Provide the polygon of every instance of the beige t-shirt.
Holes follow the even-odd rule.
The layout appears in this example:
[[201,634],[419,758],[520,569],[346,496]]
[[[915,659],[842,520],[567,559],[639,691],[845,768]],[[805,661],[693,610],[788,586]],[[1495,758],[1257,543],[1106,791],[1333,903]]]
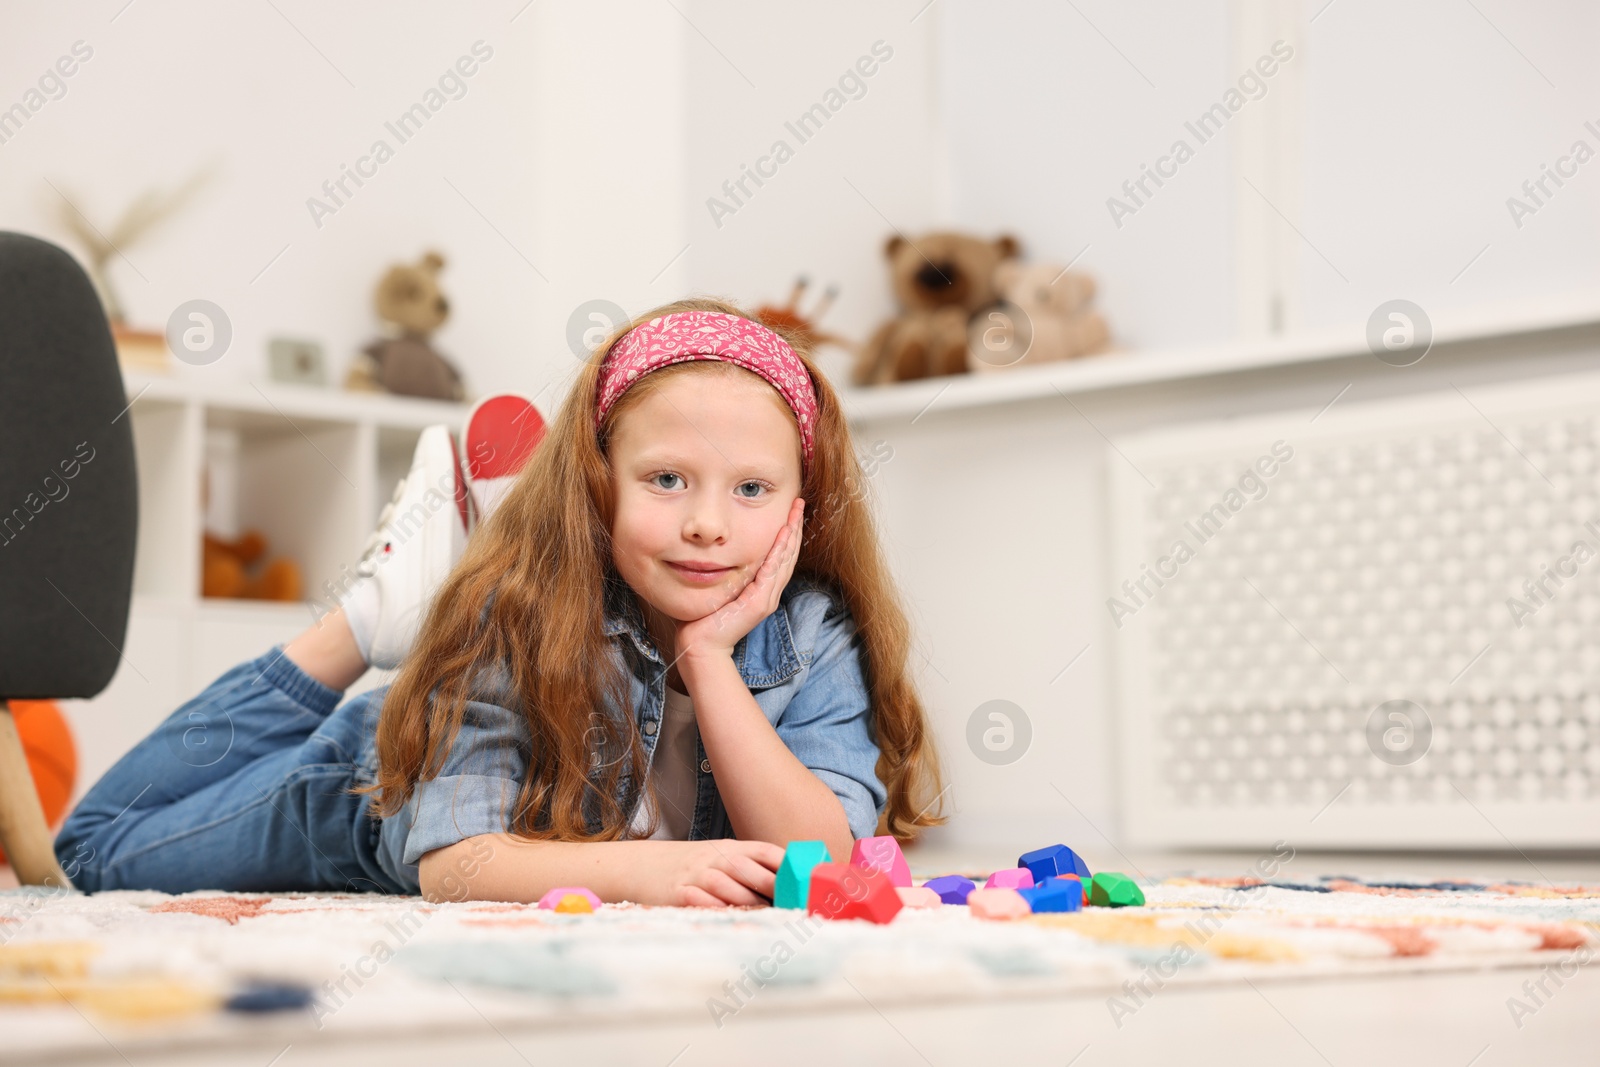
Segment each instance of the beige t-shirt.
[[[659,799],[661,818],[657,830],[650,838],[661,840],[688,840],[693,818],[697,792],[698,730],[692,697],[667,685],[660,730],[649,774]],[[640,803],[634,822],[634,835],[640,835],[648,819],[648,804]]]

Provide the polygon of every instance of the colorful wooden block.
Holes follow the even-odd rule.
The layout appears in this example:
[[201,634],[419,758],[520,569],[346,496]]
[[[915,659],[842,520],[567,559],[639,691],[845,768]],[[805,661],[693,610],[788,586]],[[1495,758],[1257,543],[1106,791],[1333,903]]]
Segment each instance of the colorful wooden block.
[[1056,844],[1025,853],[1018,859],[1018,866],[1029,869],[1036,885],[1044,882],[1048,878],[1066,874],[1076,874],[1085,879],[1090,878],[1090,872],[1084,861],[1071,849],[1063,844]]
[[974,890],[975,884],[969,879],[956,875],[937,877],[926,881],[923,887],[934,891],[946,905],[966,905],[968,895]]
[[590,911],[599,909],[603,903],[599,897],[586,887],[558,887],[550,890],[540,898],[537,906],[542,909],[560,911],[573,911],[572,907],[562,908],[561,906],[569,895],[576,895],[589,906],[586,910]]
[[818,864],[831,861],[831,856],[824,842],[815,840],[789,842],[776,877],[773,905],[780,908],[802,909],[806,907],[812,871]]
[[1114,872],[1099,872],[1094,875],[1090,888],[1090,902],[1097,906],[1121,907],[1142,905],[1146,902],[1142,891],[1133,880],[1122,874]]
[[1088,881],[1075,874],[1057,875],[1056,877],[1061,880],[1074,882],[1078,884],[1080,888],[1082,897],[1082,902],[1086,905],[1090,903],[1090,891]]
[[943,901],[936,892],[925,887],[896,887],[896,892],[900,899],[903,906],[907,908],[938,908],[943,905]]
[[1015,889],[999,887],[975,889],[968,896],[967,903],[972,915],[980,919],[995,920],[1007,920],[1025,917],[1033,913],[1027,902]]
[[553,910],[558,913],[569,914],[583,914],[592,913],[594,909],[589,900],[580,893],[567,893],[556,904]]
[[984,888],[1002,888],[1017,889],[1031,887],[1034,883],[1033,875],[1026,867],[1017,867],[994,872],[986,882]]
[[894,887],[909,887],[913,884],[908,865],[898,842],[894,837],[888,835],[855,840],[849,864],[857,867],[877,869],[887,876]]
[[903,906],[900,898],[888,876],[879,870],[832,862],[817,864],[812,870],[807,912],[831,919],[862,919],[881,924],[890,922]]
[[1076,912],[1082,910],[1084,903],[1081,883],[1062,878],[1052,877],[1035,886],[1016,891],[1028,904],[1032,913],[1063,912]]

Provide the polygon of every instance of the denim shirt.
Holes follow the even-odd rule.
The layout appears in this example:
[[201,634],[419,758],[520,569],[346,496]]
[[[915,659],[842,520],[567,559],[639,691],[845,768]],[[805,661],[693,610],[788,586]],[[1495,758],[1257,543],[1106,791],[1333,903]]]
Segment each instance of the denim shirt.
[[[864,654],[852,615],[835,587],[818,579],[796,576],[784,587],[778,607],[735,645],[731,657],[741,677],[787,749],[838,796],[854,838],[872,836],[888,798],[876,771],[879,749],[872,736],[871,707],[864,676]],[[401,885],[418,886],[417,864],[425,853],[477,835],[510,831],[510,817],[528,770],[531,737],[509,687],[509,673],[504,668],[479,674],[469,694],[460,731],[437,778],[418,784],[401,811],[384,821],[377,839],[377,860]],[[634,596],[608,593],[603,622],[613,660],[620,663],[628,682],[632,714],[649,768],[660,732],[668,665],[651,640]],[[697,743],[697,793],[689,840],[735,837],[715,784],[715,772],[701,743]],[[369,775],[377,762],[370,735],[363,756]],[[618,785],[617,803],[625,804],[629,783],[625,775]],[[622,710],[607,708],[614,718],[623,718]],[[600,827],[590,818],[591,833]]]

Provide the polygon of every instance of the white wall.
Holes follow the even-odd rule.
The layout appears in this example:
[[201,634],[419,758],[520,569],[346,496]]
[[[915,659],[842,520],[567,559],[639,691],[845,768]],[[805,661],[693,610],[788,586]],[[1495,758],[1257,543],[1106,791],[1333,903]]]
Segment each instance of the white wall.
[[[1154,2],[1132,6],[1094,0],[1068,5],[1029,0],[979,4],[942,2],[939,79],[949,132],[950,217],[969,229],[1017,231],[1037,256],[1066,262],[1089,246],[1079,264],[1100,276],[1104,306],[1119,341],[1134,348],[1191,346],[1248,332],[1234,317],[1240,274],[1283,251],[1276,273],[1290,281],[1284,325],[1288,330],[1360,325],[1380,302],[1403,296],[1438,317],[1490,301],[1583,293],[1600,281],[1600,166],[1586,166],[1518,228],[1505,202],[1581,139],[1600,154],[1600,134],[1588,131],[1597,76],[1590,56],[1600,13],[1576,0],[1530,7],[1501,2],[1464,5],[1436,0],[1396,6],[1369,0]],[[1214,139],[1202,144],[1183,126],[1218,100],[1281,34],[1295,53]],[[1194,157],[1118,227],[1105,202],[1181,137],[1197,148]],[[1289,133],[1251,127],[1264,108],[1288,106]],[[1271,193],[1272,167],[1284,168],[1285,187]],[[1240,137],[1266,141],[1253,156]]]
[[[0,39],[0,98],[7,107],[79,39],[94,51],[66,87],[0,149],[0,224],[71,245],[52,181],[103,231],[140,191],[176,185],[213,160],[220,173],[183,213],[127,251],[111,272],[135,323],[160,328],[173,307],[196,296],[216,301],[234,321],[234,345],[218,364],[179,371],[235,378],[266,378],[266,337],[280,333],[321,339],[336,373],[376,331],[371,292],[386,265],[438,247],[449,261],[442,281],[454,311],[435,344],[464,368],[473,390],[538,389],[570,372],[574,361],[563,340],[567,311],[595,292],[620,290],[630,302],[649,298],[649,279],[680,245],[683,132],[681,20],[661,4],[480,4],[214,5],[195,0],[127,6],[36,5],[7,15]],[[493,56],[404,144],[386,128],[480,40]],[[306,202],[383,138],[395,152],[333,215],[314,220]],[[684,284],[681,267],[658,279],[659,292],[675,292]],[[618,167],[619,154],[650,161],[646,167]],[[619,270],[619,247],[639,261]]]
[[1600,10],[1576,0],[1526,6],[1500,0],[1465,5],[1436,0],[1401,5],[1342,0],[1311,24],[1306,49],[1305,215],[1296,224],[1349,281],[1341,281],[1308,245],[1301,248],[1303,320],[1312,328],[1363,320],[1381,301],[1404,296],[1436,315],[1486,302],[1589,292],[1600,282],[1600,163],[1592,160],[1571,179],[1518,228],[1505,203],[1580,140],[1600,154],[1600,134],[1584,128],[1586,119],[1600,128],[1600,108],[1593,106],[1600,80],[1591,56],[1600,31]]
[[[782,303],[799,274],[812,282],[802,309],[809,309],[828,284],[840,287],[837,302],[819,325],[855,339],[868,335],[893,305],[882,249],[896,229],[912,234],[947,223],[936,71],[937,6],[923,12],[924,0],[888,4],[816,3],[785,18],[749,19],[750,5],[727,0],[701,0],[687,8],[706,36],[689,31],[689,142],[684,207],[687,213],[689,282],[697,291],[727,295],[747,304]],[[842,380],[851,357],[830,347],[818,354],[825,370]],[[798,125],[799,116],[818,103],[837,108],[818,131]],[[774,176],[724,192],[758,164]],[[764,163],[780,141],[793,155],[787,161]]]
[[1014,233],[1031,257],[1065,264],[1082,254],[1077,266],[1099,276],[1100,300],[1119,344],[1137,348],[1207,340],[1230,335],[1233,317],[1229,254],[1232,229],[1230,190],[1231,128],[1206,145],[1119,228],[1105,204],[1183,134],[1183,122],[1206,108],[1228,85],[1226,4],[1219,0],[1127,5],[1091,2],[1069,5],[1012,0],[1000,3],[942,3],[940,99],[949,124],[950,216],[968,230]]

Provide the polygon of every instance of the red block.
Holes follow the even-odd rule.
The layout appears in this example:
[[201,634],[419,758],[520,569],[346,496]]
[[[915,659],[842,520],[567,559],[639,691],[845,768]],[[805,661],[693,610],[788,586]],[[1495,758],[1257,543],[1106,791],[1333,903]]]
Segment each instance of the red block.
[[895,887],[888,876],[878,870],[833,862],[819,864],[812,869],[807,913],[831,919],[861,919],[880,924],[889,923],[903,906]]
[[1084,905],[1089,904],[1090,896],[1090,887],[1079,875],[1073,874],[1063,874],[1055,876],[1060,879],[1075,881],[1079,882],[1082,890]]

